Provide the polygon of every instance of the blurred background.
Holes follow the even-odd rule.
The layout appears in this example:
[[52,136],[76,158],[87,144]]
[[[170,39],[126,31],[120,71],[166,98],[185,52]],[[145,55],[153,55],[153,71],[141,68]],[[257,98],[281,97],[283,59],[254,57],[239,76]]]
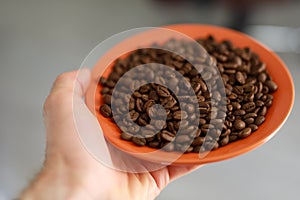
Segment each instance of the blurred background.
[[[287,65],[294,79],[296,94],[300,92],[300,2],[295,0],[126,0],[69,0],[29,0],[25,1],[5,0],[0,0],[0,181],[0,200],[13,199],[28,183],[41,167],[43,160],[45,145],[45,136],[42,117],[42,106],[54,79],[60,73],[78,68],[85,57],[97,44],[112,35],[128,29],[149,26],[157,26],[175,23],[198,23],[211,24],[229,27],[245,32],[268,46],[280,56]],[[299,198],[300,176],[300,144],[300,135],[298,130],[300,115],[300,108],[299,97],[296,95],[294,109],[287,122],[275,137],[269,142],[256,150],[234,159],[207,165],[196,171],[170,184],[160,195],[156,200],[173,199],[195,199],[254,200],[267,199],[278,200]]]

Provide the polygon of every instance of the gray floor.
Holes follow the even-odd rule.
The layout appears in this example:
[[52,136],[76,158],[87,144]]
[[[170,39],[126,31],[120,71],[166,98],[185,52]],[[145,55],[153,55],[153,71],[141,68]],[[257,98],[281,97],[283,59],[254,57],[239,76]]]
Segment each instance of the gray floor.
[[[54,79],[59,73],[78,68],[85,56],[98,43],[113,34],[132,28],[148,26],[155,26],[177,22],[195,22],[225,25],[229,20],[228,11],[220,5],[197,7],[190,5],[183,6],[172,11],[145,0],[130,0],[125,4],[121,1],[110,0],[94,1],[23,1],[17,2],[0,0],[0,138],[0,200],[13,199],[39,169],[43,160],[45,141],[44,130],[42,120],[42,105]],[[300,136],[298,128],[300,115],[300,107],[298,95],[295,104],[292,114],[285,125],[271,141],[258,149],[235,159],[208,165],[170,184],[157,199],[221,199],[226,200],[295,199],[299,198],[300,176],[300,144]],[[299,14],[300,3],[293,3],[276,6],[266,5],[256,9],[250,19],[252,25],[271,25],[286,26],[294,28],[300,27]],[[296,94],[300,94],[300,61],[299,54],[291,52],[279,53],[288,66],[293,76],[296,88]],[[257,38],[261,38],[257,31],[251,31]],[[292,52],[297,47],[284,49]],[[281,41],[286,39],[280,36]],[[293,42],[299,45],[300,41]],[[272,47],[273,42],[268,41]]]

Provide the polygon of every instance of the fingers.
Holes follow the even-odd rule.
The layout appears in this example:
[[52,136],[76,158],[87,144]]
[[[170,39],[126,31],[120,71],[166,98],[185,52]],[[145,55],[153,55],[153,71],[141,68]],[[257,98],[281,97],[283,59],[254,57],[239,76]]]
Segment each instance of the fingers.
[[90,70],[86,68],[77,71],[67,72],[62,74],[57,77],[52,87],[50,94],[54,93],[63,92],[73,92],[77,95],[81,96],[82,97],[85,93],[88,87],[90,80]]
[[204,165],[187,165],[185,166],[168,166],[169,175],[170,179],[170,181],[172,181],[182,176],[192,172],[193,171],[203,166]]

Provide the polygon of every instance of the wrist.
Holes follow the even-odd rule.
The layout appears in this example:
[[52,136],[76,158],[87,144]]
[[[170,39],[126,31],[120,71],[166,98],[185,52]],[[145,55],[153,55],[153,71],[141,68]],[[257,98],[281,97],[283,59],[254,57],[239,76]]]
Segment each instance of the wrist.
[[59,200],[62,199],[66,200],[89,199],[101,199],[101,197],[106,195],[103,193],[98,193],[98,191],[92,189],[89,185],[88,180],[88,176],[82,171],[70,169],[69,167],[58,161],[59,162],[50,162],[55,164],[50,166],[46,164],[33,181],[30,185],[21,195],[20,199],[25,200],[33,200],[37,199],[42,200],[51,200],[55,199]]

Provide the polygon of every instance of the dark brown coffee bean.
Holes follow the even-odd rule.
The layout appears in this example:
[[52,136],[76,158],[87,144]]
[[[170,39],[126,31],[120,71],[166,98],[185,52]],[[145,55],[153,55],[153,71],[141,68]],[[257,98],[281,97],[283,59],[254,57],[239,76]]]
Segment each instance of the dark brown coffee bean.
[[223,133],[220,135],[223,137],[231,134],[231,129],[228,129]]
[[236,135],[230,135],[229,138],[229,142],[232,142],[237,140],[238,138],[238,136]]
[[107,118],[111,116],[112,115],[112,111],[109,105],[105,104],[100,107],[100,111],[103,116]]
[[248,125],[254,123],[255,119],[253,118],[248,118],[243,121]]
[[259,113],[259,115],[264,116],[266,115],[267,111],[267,107],[265,106],[263,107],[262,107]]
[[174,151],[174,144],[172,143],[166,143],[163,148],[165,151],[170,151],[168,152],[173,151]]
[[187,119],[188,116],[186,112],[184,111],[176,111],[175,113],[174,111],[173,118],[176,120]]
[[273,101],[271,99],[267,99],[265,103],[266,107],[270,107],[272,105]]
[[238,110],[241,109],[241,105],[237,102],[232,102],[231,105],[232,105],[234,110]]
[[194,113],[195,112],[195,108],[193,104],[187,104],[186,107],[187,112],[190,113]]
[[161,137],[166,141],[170,142],[174,140],[175,139],[175,135],[172,133],[168,131],[164,130],[161,132]]
[[247,125],[249,126],[247,127],[251,128],[252,132],[255,132],[258,128],[258,126],[254,124]]
[[267,77],[266,73],[261,73],[260,75],[259,73],[258,80],[263,83],[266,81]]
[[258,116],[255,120],[255,124],[258,126],[262,124],[265,120],[265,117],[263,116]]
[[149,100],[144,104],[143,109],[143,110],[147,112],[148,114],[150,109],[155,103],[155,101],[153,100]]
[[162,97],[169,97],[170,95],[170,93],[167,88],[160,86],[158,86],[157,89],[157,94]]
[[105,104],[111,105],[111,98],[112,96],[108,94],[106,94],[102,96],[103,100]]
[[255,113],[248,113],[244,115],[243,118],[244,120],[248,118],[256,118],[257,116],[257,114]]
[[257,100],[255,103],[257,107],[261,107],[264,106],[264,102],[260,100]]
[[205,137],[196,137],[193,141],[191,145],[193,146],[197,146],[202,145],[205,139],[203,138]]
[[130,141],[132,139],[133,135],[129,133],[123,132],[122,131],[121,136],[122,139]]
[[254,110],[256,107],[255,103],[253,102],[250,102],[243,104],[242,109],[246,111],[246,112],[250,112]]
[[220,144],[222,146],[224,146],[228,144],[229,142],[229,136],[228,135],[226,136],[225,137],[221,139]]
[[146,139],[145,138],[133,137],[132,136],[132,141],[135,145],[140,146],[144,146],[146,143]]
[[180,135],[176,137],[176,142],[179,143],[184,143],[192,141],[191,140],[189,136],[187,135]]
[[246,111],[242,109],[238,109],[240,110],[236,110],[232,113],[235,115],[239,115],[237,116],[244,115],[246,114]]
[[160,144],[158,141],[151,141],[153,142],[149,142],[148,145],[153,148],[158,148]]
[[246,125],[244,121],[240,120],[236,120],[233,125],[236,130],[240,130],[244,129]]
[[100,77],[99,81],[99,85],[100,83],[102,86],[106,86],[105,85],[107,81],[108,80],[104,77]]
[[136,105],[135,105],[138,112],[142,112],[143,110],[144,105],[142,99],[138,98],[137,100],[136,98]]
[[245,84],[245,78],[243,74],[239,71],[236,73],[236,80],[241,84]]
[[251,128],[248,127],[244,129],[238,133],[238,135],[240,138],[244,138],[249,136],[252,132]]
[[278,87],[276,83],[270,80],[269,80],[265,82],[265,84],[269,89],[270,92],[272,92],[276,91]]
[[134,110],[131,110],[133,111],[129,111],[131,112],[129,113],[132,120],[135,121],[139,118],[139,113]]
[[163,127],[165,127],[163,126],[167,123],[163,120],[157,120],[154,122],[154,126],[157,128],[161,128],[160,129]]

